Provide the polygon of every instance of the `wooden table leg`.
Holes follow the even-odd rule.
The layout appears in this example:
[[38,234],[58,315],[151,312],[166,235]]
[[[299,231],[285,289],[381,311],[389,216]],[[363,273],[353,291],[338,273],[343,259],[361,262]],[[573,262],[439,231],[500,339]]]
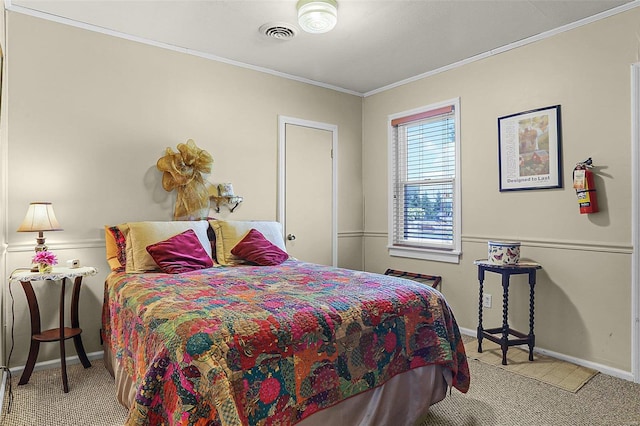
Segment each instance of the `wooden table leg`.
[[[79,276],[75,278],[71,303],[71,328],[79,328],[79,317],[78,313],[79,297],[80,290],[83,277]],[[84,368],[92,367],[85,351],[80,334],[73,336],[74,345],[78,356]]]
[[508,302],[509,280],[509,273],[502,273],[503,299],[503,313],[502,336],[501,340],[502,358],[502,365],[507,365],[507,357],[509,332],[508,317]]
[[28,383],[38,356],[40,342],[33,339],[33,336],[41,332],[40,316],[38,303],[30,281],[21,281],[21,284],[25,293],[29,307],[31,327],[31,341],[28,359],[20,379],[19,385],[23,385]]
[[534,289],[536,281],[536,274],[535,270],[529,273],[530,298],[529,315],[529,333],[528,337],[529,355],[529,361],[533,361],[533,350],[535,345],[534,322]]
[[68,381],[66,367],[65,339],[64,320],[64,311],[65,289],[66,278],[63,278],[61,284],[59,310],[59,331],[60,335],[59,342],[60,352],[61,372],[63,384],[63,389],[65,393],[69,393]]
[[484,270],[482,267],[479,267],[478,270],[479,291],[478,320],[477,337],[478,345],[478,353],[482,353],[483,328],[483,292]]

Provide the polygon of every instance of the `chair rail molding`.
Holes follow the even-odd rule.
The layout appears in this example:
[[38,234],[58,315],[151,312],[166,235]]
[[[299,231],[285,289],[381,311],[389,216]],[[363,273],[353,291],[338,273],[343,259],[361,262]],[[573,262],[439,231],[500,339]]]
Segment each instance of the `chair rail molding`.
[[[80,240],[71,240],[65,241],[47,242],[47,246],[51,251],[73,249],[92,249],[96,248],[105,249],[106,243],[104,239],[84,239]],[[6,251],[10,253],[25,252],[33,252],[34,248],[34,243],[30,241],[28,242],[22,242],[8,245]]]
[[[564,250],[570,250],[591,251],[609,253],[632,254],[634,250],[634,246],[627,243],[606,242],[608,243],[593,241],[577,240],[544,239],[522,238],[521,236],[515,237],[511,236],[500,236],[462,235],[462,243],[482,244],[486,245],[489,240],[520,241],[522,246],[546,248]],[[362,235],[366,238],[387,238],[388,233],[385,231],[365,231]]]

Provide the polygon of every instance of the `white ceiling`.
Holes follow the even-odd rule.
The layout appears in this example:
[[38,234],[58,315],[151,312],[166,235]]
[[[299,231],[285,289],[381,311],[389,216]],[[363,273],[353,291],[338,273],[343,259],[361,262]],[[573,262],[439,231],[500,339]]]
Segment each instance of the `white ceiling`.
[[[639,5],[640,0],[397,0],[338,0],[338,24],[333,31],[323,34],[309,34],[298,29],[296,21],[296,0],[4,0],[7,9],[146,41],[192,51],[205,56],[276,72],[354,93],[365,94],[473,57],[488,55],[516,42],[607,16]],[[285,40],[264,37],[258,30],[264,23],[287,23],[299,30],[295,38]]]

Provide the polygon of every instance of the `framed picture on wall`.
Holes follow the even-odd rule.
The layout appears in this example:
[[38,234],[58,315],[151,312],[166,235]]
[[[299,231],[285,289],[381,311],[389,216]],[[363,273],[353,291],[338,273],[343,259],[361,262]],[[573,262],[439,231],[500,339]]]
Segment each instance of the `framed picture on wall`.
[[562,188],[561,135],[561,116],[560,105],[542,108],[518,113],[498,118],[499,154],[499,187],[502,191]]

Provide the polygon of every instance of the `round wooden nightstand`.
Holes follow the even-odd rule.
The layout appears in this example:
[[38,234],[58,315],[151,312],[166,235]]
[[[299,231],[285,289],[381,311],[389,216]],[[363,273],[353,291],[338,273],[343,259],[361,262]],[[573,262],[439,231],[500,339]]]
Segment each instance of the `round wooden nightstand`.
[[[27,271],[14,273],[10,278],[11,282],[20,282],[25,293],[30,311],[31,329],[31,343],[27,362],[18,385],[27,384],[35,366],[41,342],[59,342],[60,348],[61,368],[63,384],[63,389],[66,394],[69,390],[66,369],[65,340],[73,338],[75,348],[82,365],[86,368],[91,366],[82,343],[81,336],[82,330],[79,326],[78,307],[80,290],[83,277],[97,274],[97,270],[92,267],[70,268],[56,267],[49,273],[44,274]],[[41,331],[39,304],[31,283],[35,281],[52,281],[61,283],[59,307],[59,328]],[[65,305],[65,283],[73,279],[74,283],[71,302],[70,313],[71,327],[64,327]]]

